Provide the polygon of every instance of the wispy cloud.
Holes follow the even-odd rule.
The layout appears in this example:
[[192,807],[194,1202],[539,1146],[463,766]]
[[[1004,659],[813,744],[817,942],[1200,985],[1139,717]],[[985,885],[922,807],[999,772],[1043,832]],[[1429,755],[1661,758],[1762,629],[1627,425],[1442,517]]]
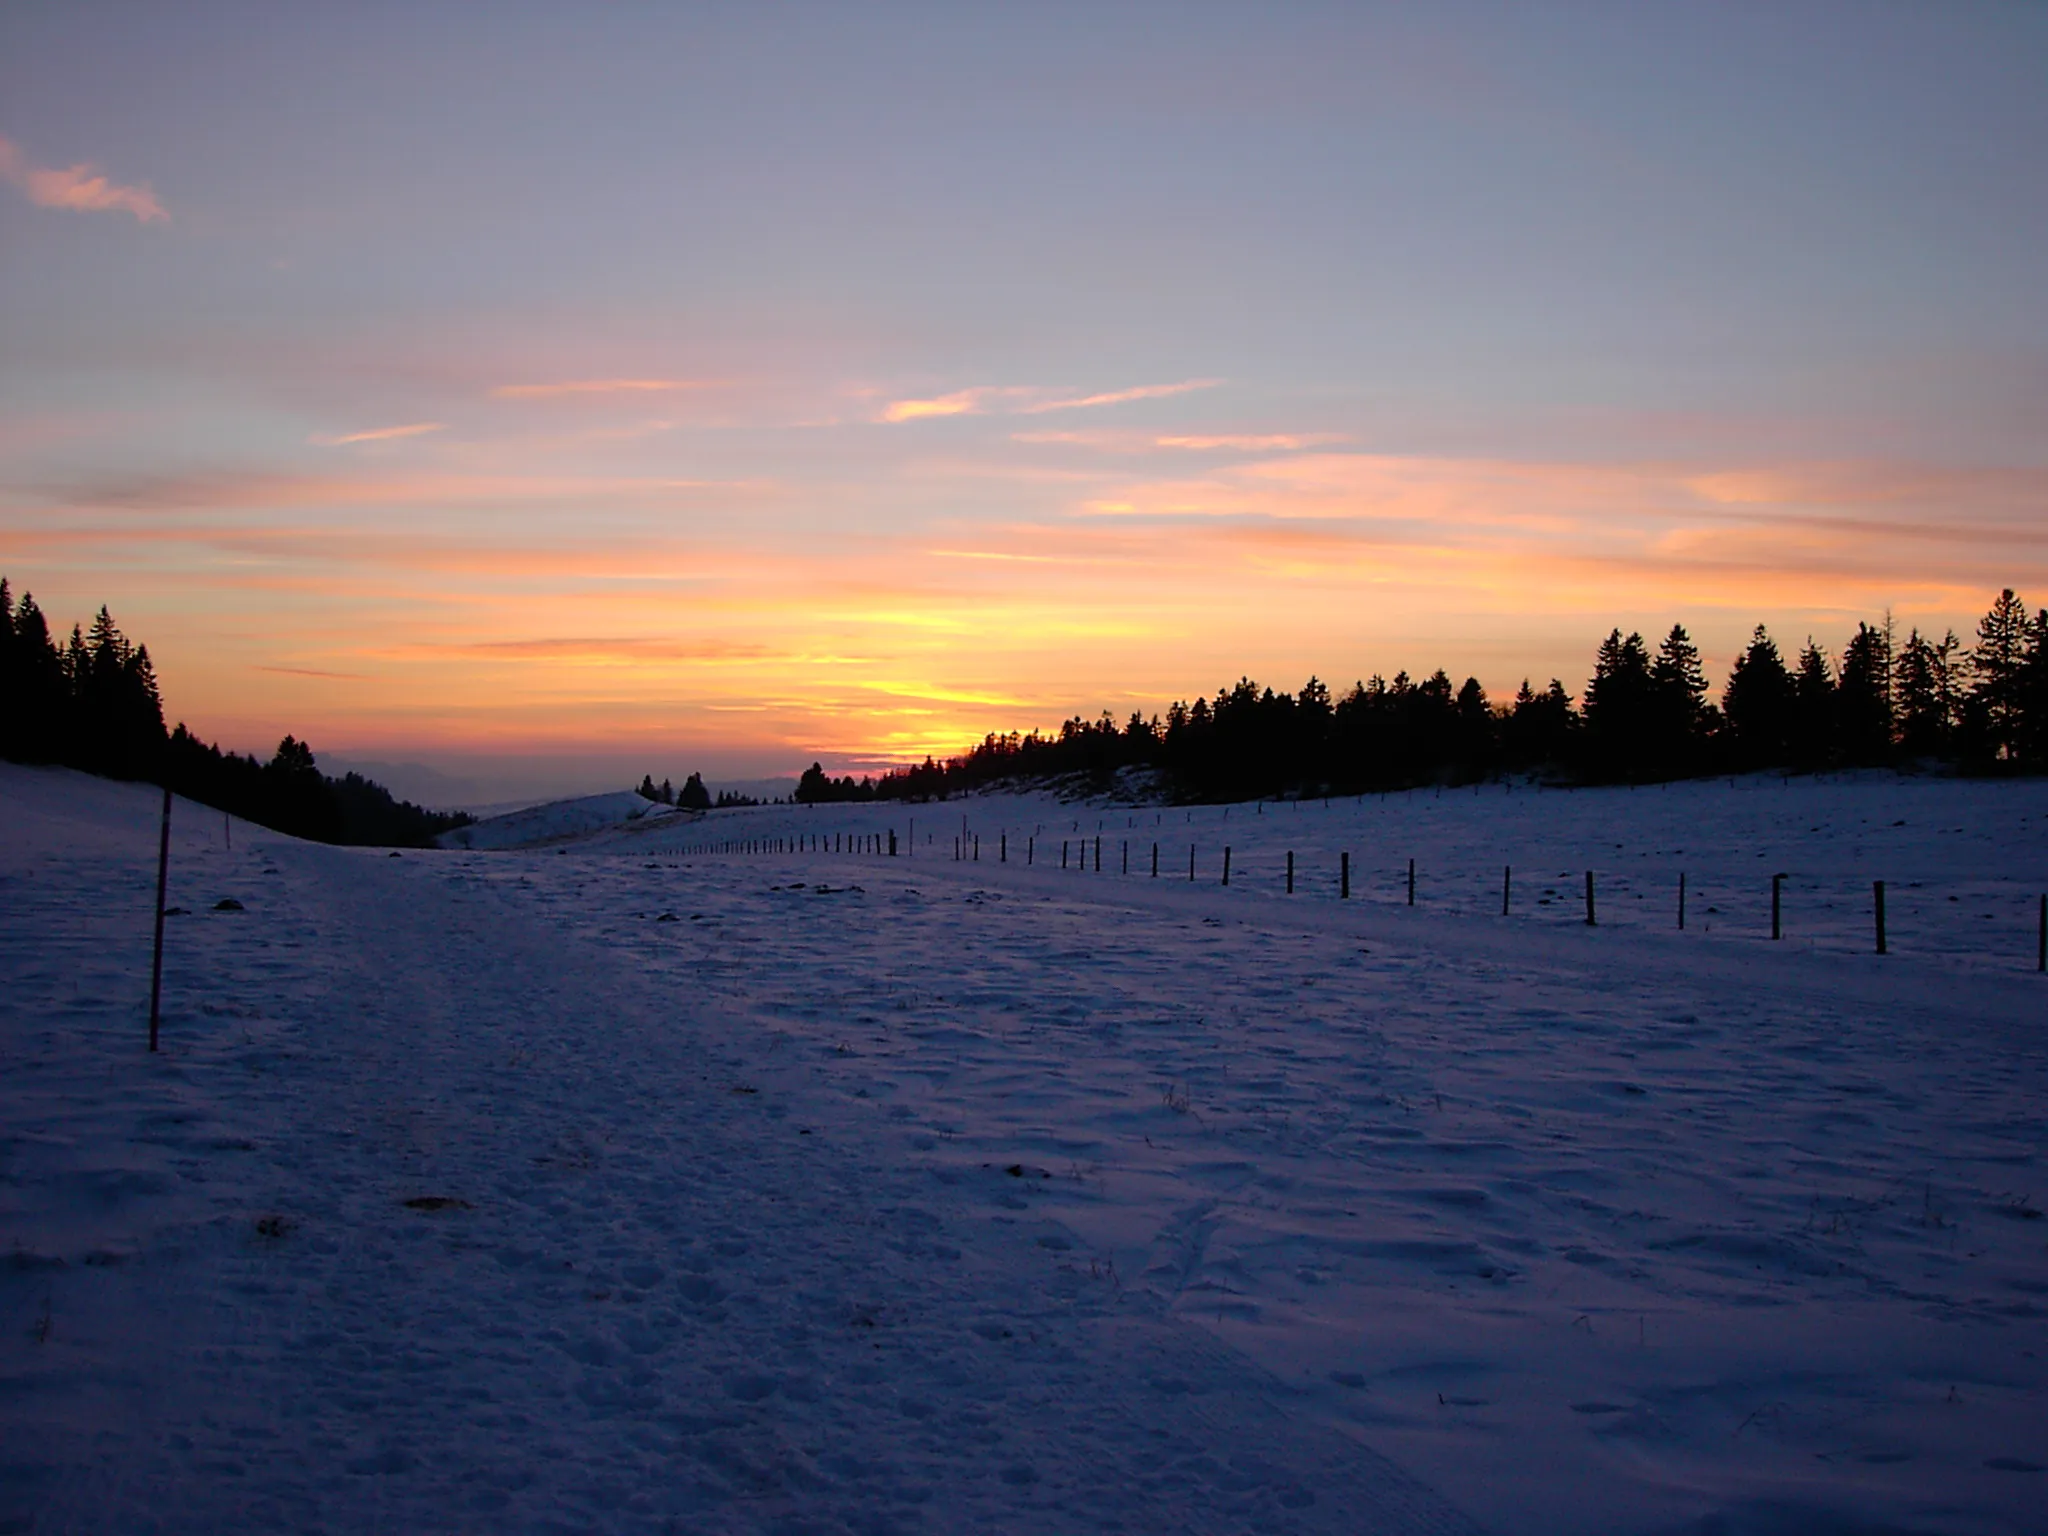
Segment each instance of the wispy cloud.
[[445,430],[446,423],[424,422],[385,427],[338,435],[316,435],[308,441],[321,446],[337,446],[408,438]]
[[1349,443],[1352,436],[1341,433],[1240,433],[1163,435],[1125,430],[1084,429],[1076,430],[1038,430],[1013,432],[1010,439],[1019,443],[1080,446],[1113,453],[1136,454],[1164,451],[1290,452]]
[[1305,434],[1230,434],[1163,436],[1154,439],[1154,446],[1165,449],[1200,451],[1289,451],[1350,442],[1350,436],[1339,433],[1309,433]]
[[59,210],[127,212],[141,222],[169,222],[170,214],[147,185],[126,186],[109,180],[95,165],[83,162],[64,168],[41,167],[32,163],[18,145],[0,136],[0,178],[19,188],[35,205]]
[[1203,378],[1172,383],[1140,386],[1115,391],[1043,401],[1022,407],[1019,414],[1040,414],[1058,411],[1106,406],[1146,399],[1161,398],[1218,387],[1224,381],[1214,378]]
[[882,417],[883,421],[893,423],[929,418],[982,413],[982,402],[994,392],[986,387],[963,390],[934,398],[898,400],[887,405]]
[[675,392],[706,387],[707,381],[691,380],[636,378],[615,378],[497,386],[490,391],[491,397],[502,399],[542,399],[590,395]]
[[1059,392],[1041,386],[976,386],[937,396],[900,399],[887,404],[879,419],[888,424],[940,417],[992,414],[1036,415],[1052,412],[1114,405],[1139,400],[1166,397],[1220,386],[1221,379],[1197,379],[1082,395]]

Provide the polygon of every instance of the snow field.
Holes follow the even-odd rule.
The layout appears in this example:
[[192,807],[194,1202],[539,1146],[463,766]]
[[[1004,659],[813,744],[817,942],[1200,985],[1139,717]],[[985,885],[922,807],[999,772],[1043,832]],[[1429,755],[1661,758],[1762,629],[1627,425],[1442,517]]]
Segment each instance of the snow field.
[[[1881,961],[1792,896],[1878,877],[2020,897],[2043,868],[2039,786],[1887,783],[1396,798],[1341,807],[1231,807],[1232,886],[990,863],[991,829],[1136,840],[1145,818],[1221,855],[1223,811],[1089,810],[1014,796],[919,808],[916,858],[683,857],[689,840],[906,827],[905,808],[765,808],[528,853],[373,856],[238,832],[232,857],[181,807],[164,1062],[134,1054],[154,841],[149,792],[7,769],[5,990],[6,1076],[5,1478],[34,1529],[209,1528],[232,1518],[304,1528],[1051,1530],[2034,1530],[2042,1525],[2048,1223],[2039,1219],[2048,1004],[2023,925],[1942,909]],[[1668,932],[1649,902],[1677,848],[1709,890],[1788,869],[1788,942],[1769,945],[1754,918]],[[1498,918],[1501,846],[1569,872],[1602,858],[1600,929],[1542,907]],[[1349,904],[1272,878],[1285,848],[1379,873]],[[962,811],[984,837],[980,864],[949,858]],[[1421,905],[1402,906],[1405,848],[1422,866]]]

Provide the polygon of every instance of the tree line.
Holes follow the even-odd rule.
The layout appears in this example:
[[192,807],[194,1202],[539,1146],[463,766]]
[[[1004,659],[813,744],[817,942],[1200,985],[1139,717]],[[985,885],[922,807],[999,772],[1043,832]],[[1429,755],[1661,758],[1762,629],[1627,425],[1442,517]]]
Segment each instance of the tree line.
[[7,579],[0,576],[0,759],[67,766],[108,777],[159,783],[193,800],[295,836],[341,844],[427,846],[437,833],[471,821],[467,814],[434,812],[398,799],[382,786],[353,772],[337,778],[320,773],[312,748],[288,734],[267,763],[205,743],[181,724],[166,731],[160,690],[146,645],[131,643],[103,605],[88,630],[76,625],[60,646],[32,593],[15,602]]
[[1811,639],[1790,660],[1760,624],[1714,698],[1693,640],[1677,623],[1655,646],[1616,628],[1596,649],[1591,682],[1577,698],[1556,678],[1540,690],[1525,679],[1512,701],[1493,702],[1474,677],[1456,686],[1441,668],[1424,678],[1371,676],[1339,695],[1314,676],[1291,695],[1243,679],[1208,698],[1174,702],[1163,716],[1069,718],[1056,733],[990,734],[965,754],[861,779],[833,779],[814,763],[798,783],[799,801],[930,799],[1002,782],[1078,776],[1105,788],[1123,770],[1151,770],[1183,799],[1223,800],[1273,795],[1348,793],[1480,780],[1506,772],[1534,772],[1577,783],[1633,783],[1756,770],[1816,771],[1842,767],[1939,765],[1974,774],[2048,771],[2048,609],[2032,613],[2006,589],[1981,621],[1973,647],[1947,631],[1938,640],[1913,628],[1900,643],[1890,621],[1859,624],[1837,659]]

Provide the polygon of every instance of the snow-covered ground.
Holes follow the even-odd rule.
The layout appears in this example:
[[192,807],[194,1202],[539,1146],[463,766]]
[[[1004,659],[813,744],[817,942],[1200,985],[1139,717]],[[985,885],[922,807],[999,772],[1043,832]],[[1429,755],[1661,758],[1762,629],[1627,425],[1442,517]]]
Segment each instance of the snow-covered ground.
[[523,807],[495,815],[442,834],[439,840],[443,847],[467,850],[500,850],[531,847],[608,832],[643,830],[676,819],[686,823],[698,819],[690,813],[653,802],[633,791],[620,791]]
[[[1110,810],[1011,796],[920,807],[774,807],[605,831],[531,851],[386,854],[301,845],[180,805],[173,851],[164,1055],[141,1053],[157,801],[148,789],[0,767],[0,1327],[0,1529],[1233,1531],[2036,1531],[2048,1526],[2048,978],[2034,973],[2037,898],[2048,886],[2048,785],[1875,780],[1412,795],[1305,806]],[[895,829],[906,847],[914,857],[814,851]],[[1870,954],[1872,880],[1886,880],[1892,953]],[[1783,873],[1783,943],[1767,938],[1773,873]],[[1584,925],[1585,869],[1595,870],[1599,927]],[[703,854],[708,843],[805,851]]]

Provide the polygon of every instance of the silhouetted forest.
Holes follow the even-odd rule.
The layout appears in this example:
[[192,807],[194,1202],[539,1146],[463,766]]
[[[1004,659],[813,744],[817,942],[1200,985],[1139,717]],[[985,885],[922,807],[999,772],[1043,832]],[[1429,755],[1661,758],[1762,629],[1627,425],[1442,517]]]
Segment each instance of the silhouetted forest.
[[165,784],[180,795],[292,835],[333,843],[425,847],[437,832],[470,822],[467,814],[428,812],[353,772],[336,779],[320,773],[311,747],[287,734],[268,763],[204,743],[181,724],[167,733],[157,682],[146,645],[131,644],[103,606],[87,631],[74,625],[67,641],[59,646],[32,594],[15,603],[6,579],[0,576],[0,757],[17,762],[60,764],[100,775]]
[[1912,630],[1898,643],[1890,624],[1860,623],[1837,659],[1811,640],[1789,659],[1761,624],[1715,698],[1692,640],[1677,624],[1652,648],[1639,634],[1614,631],[1596,648],[1592,681],[1577,699],[1556,678],[1540,690],[1525,680],[1513,700],[1496,704],[1474,678],[1456,686],[1442,669],[1422,679],[1374,676],[1339,695],[1313,676],[1294,694],[1263,688],[1248,678],[1154,717],[1068,719],[1056,734],[990,735],[964,755],[863,779],[832,779],[816,764],[799,781],[798,800],[927,799],[1006,781],[1074,776],[1107,786],[1121,770],[1154,770],[1180,798],[1217,801],[1270,795],[1347,793],[1479,780],[1508,771],[1584,783],[1647,782],[1741,771],[1940,764],[1969,773],[2032,773],[2048,769],[2048,609],[2031,615],[2009,589],[1992,605],[1968,649],[1951,631],[1936,639]]

